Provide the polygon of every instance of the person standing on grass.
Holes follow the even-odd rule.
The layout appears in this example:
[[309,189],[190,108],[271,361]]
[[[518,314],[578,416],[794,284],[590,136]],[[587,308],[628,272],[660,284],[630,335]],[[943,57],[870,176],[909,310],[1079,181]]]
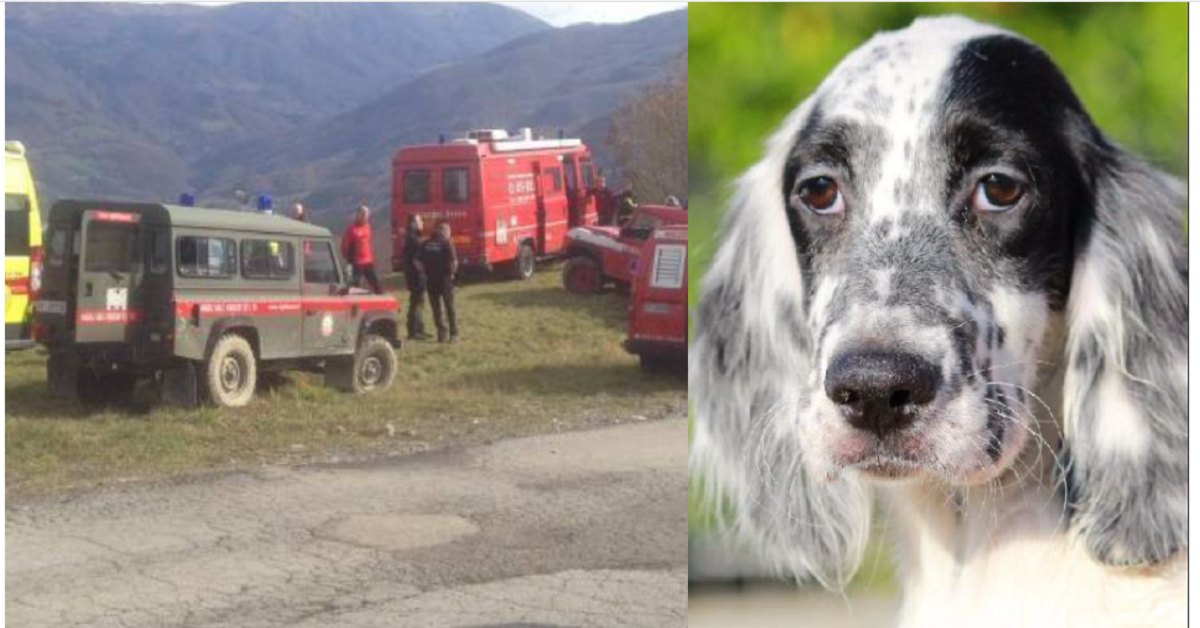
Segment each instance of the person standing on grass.
[[[454,301],[454,279],[458,269],[458,260],[456,250],[451,239],[451,228],[449,222],[443,221],[438,226],[437,233],[422,244],[420,259],[425,269],[428,293],[438,334],[438,342],[456,342],[458,338],[458,331]],[[444,308],[448,321],[443,321],[443,309]]]
[[382,294],[382,289],[375,271],[372,244],[372,232],[369,220],[370,210],[365,204],[359,206],[354,223],[348,228],[344,234],[341,245],[344,258],[349,261],[353,268],[352,283],[356,288],[364,277],[374,294]]
[[423,310],[427,287],[426,271],[421,256],[423,222],[419,214],[410,214],[406,229],[403,256],[405,278],[410,297],[407,325],[408,338],[414,340],[425,340],[429,338],[425,331],[423,320]]

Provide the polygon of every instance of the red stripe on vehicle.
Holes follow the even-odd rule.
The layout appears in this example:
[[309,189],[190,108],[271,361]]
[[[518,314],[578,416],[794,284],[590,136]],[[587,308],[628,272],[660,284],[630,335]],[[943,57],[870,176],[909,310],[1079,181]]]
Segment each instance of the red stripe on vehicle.
[[140,310],[81,310],[77,312],[76,321],[77,325],[106,325],[136,323],[141,320],[142,314]]
[[27,278],[5,279],[5,284],[12,295],[25,295],[29,293],[30,280]]
[[99,211],[95,211],[92,215],[92,219],[98,221],[129,223],[137,222],[140,218],[140,215],[120,212]]
[[348,311],[356,306],[362,311],[395,310],[399,307],[393,299],[352,302],[330,299],[305,299],[294,301],[206,301],[202,302],[180,301],[176,303],[176,312],[178,316],[189,317],[193,315],[193,308],[198,307],[200,315],[217,316],[240,315],[259,316],[282,316],[298,314],[302,311]]

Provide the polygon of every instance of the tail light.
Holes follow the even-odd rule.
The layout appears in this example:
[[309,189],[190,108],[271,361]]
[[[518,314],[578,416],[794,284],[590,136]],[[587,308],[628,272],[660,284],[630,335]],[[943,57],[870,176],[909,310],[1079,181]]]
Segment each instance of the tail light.
[[29,298],[30,303],[35,302],[42,286],[43,272],[43,248],[39,246],[31,248],[30,257],[31,264],[30,269]]

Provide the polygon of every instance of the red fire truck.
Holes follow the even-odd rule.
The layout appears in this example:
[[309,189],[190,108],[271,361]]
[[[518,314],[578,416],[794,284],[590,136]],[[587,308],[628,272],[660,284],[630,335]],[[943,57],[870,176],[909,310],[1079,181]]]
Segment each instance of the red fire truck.
[[535,139],[530,129],[523,129],[515,137],[502,130],[475,131],[458,140],[400,148],[393,160],[392,213],[393,229],[393,270],[402,270],[402,252],[409,216],[414,213],[422,216],[426,235],[432,234],[438,222],[449,221],[461,266],[487,270],[502,266],[521,279],[532,276],[536,258],[558,255],[564,250],[567,231],[573,227],[595,224],[598,220],[596,176],[590,151],[579,139]]
[[688,320],[687,249],[687,225],[673,225],[656,228],[643,246],[634,280],[629,319],[628,336],[624,343],[626,350],[639,356],[642,368],[649,371],[665,370],[686,365]]

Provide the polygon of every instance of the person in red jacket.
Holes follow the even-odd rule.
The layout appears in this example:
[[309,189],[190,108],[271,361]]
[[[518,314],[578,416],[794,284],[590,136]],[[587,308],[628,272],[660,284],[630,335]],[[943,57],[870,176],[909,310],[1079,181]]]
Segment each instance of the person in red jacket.
[[369,220],[370,209],[365,205],[361,205],[357,210],[355,222],[344,233],[341,244],[343,257],[353,266],[352,285],[357,286],[364,277],[372,291],[376,294],[382,294],[382,289],[375,271],[372,244],[372,232]]

